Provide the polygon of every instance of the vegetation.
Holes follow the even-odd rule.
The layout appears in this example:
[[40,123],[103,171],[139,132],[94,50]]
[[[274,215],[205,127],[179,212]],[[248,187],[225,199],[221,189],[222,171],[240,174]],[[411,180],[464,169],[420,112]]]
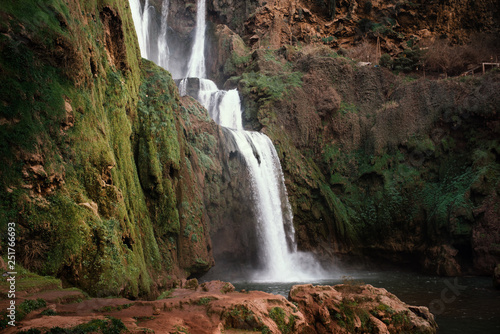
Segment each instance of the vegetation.
[[269,315],[272,320],[276,323],[280,331],[284,334],[293,333],[295,328],[294,329],[296,317],[292,314],[289,315],[288,319],[286,319],[286,314],[284,310],[282,308],[278,307],[274,307],[269,311]]
[[[46,307],[46,301],[40,298],[35,300],[28,299],[30,300],[25,300],[17,306],[16,311],[16,322],[19,322],[27,316],[31,312],[41,308]],[[4,310],[0,315],[0,329],[4,329],[11,326],[7,324],[12,319],[7,318],[7,314]]]
[[283,98],[286,93],[293,87],[300,87],[302,84],[302,73],[296,72],[274,75],[263,75],[260,73],[251,72],[249,73],[243,73],[240,83],[243,87],[252,87],[259,98],[263,100],[277,100]]
[[[335,88],[342,96],[340,106],[330,119],[321,119],[321,126],[314,124],[315,97],[301,95],[308,87],[296,85],[296,99],[293,95],[263,94],[263,85],[255,79],[246,81],[242,88],[247,118],[258,128],[265,125],[266,133],[274,140],[288,182],[287,189],[294,212],[294,223],[311,233],[303,242],[314,244],[313,239],[333,237],[338,243],[350,245],[379,245],[382,240],[399,240],[400,236],[412,236],[414,243],[440,243],[447,234],[456,247],[463,247],[471,237],[474,224],[474,211],[481,205],[471,195],[478,186],[486,198],[494,198],[494,185],[486,186],[481,179],[482,175],[498,175],[498,165],[489,153],[494,144],[487,138],[493,129],[477,130],[478,124],[486,124],[491,108],[484,99],[486,95],[492,97],[493,91],[487,88],[492,77],[485,77],[481,80],[456,80],[448,85],[416,79],[384,80],[380,71],[363,69],[362,75],[352,74],[352,63],[332,57],[325,60],[324,53],[315,49],[309,52],[305,48],[294,69],[307,69],[303,76],[314,76],[307,84],[313,85],[316,80],[323,80],[320,89]],[[424,65],[426,53],[410,41],[409,48],[395,59],[386,54],[381,58],[381,65],[402,72],[412,72]],[[468,102],[457,105],[455,91],[457,86],[465,100],[485,101],[473,106]],[[390,92],[391,100],[379,99],[381,91],[374,87],[384,87]],[[429,102],[411,102],[425,90]],[[371,54],[371,46],[368,42],[360,54]],[[308,110],[309,119],[301,118],[301,110]],[[465,147],[471,152],[477,152],[474,156],[463,154]],[[420,121],[416,123],[408,116],[412,113]],[[363,91],[363,83],[371,89]],[[480,94],[477,87],[483,87],[484,92]],[[359,88],[352,94],[353,85]],[[463,122],[464,112],[469,119]],[[458,150],[457,141],[463,147]]]
[[127,329],[121,320],[110,317],[105,320],[96,319],[84,324],[79,325],[72,328],[66,329],[58,327],[55,327],[47,331],[42,331],[38,329],[32,329],[25,331],[21,331],[18,333],[31,334],[70,334],[91,333],[114,334],[124,333]]

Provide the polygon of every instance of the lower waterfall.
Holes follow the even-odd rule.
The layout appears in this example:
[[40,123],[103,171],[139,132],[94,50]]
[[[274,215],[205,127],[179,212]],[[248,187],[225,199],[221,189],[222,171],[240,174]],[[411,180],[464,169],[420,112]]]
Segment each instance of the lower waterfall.
[[[256,281],[292,282],[307,281],[326,277],[324,271],[311,254],[297,251],[292,211],[289,203],[280,162],[272,141],[265,134],[243,130],[241,103],[237,89],[227,91],[219,90],[214,82],[205,78],[204,40],[205,36],[205,0],[198,0],[197,22],[195,40],[191,53],[188,59],[188,69],[184,79],[179,82],[179,91],[182,96],[187,94],[188,77],[198,77],[199,83],[199,89],[196,98],[208,111],[211,118],[218,124],[228,129],[234,138],[238,151],[245,161],[251,180],[252,202],[257,218],[255,224],[260,247],[258,256],[260,261],[260,268],[254,272],[250,279]],[[137,12],[133,13],[134,20],[144,21],[143,15],[150,15],[148,10],[141,10],[139,0],[130,0],[132,10]],[[141,48],[146,47],[149,40],[147,31],[140,31],[138,35]],[[147,52],[143,52],[149,59],[154,61],[160,57]],[[162,15],[168,15],[168,10],[162,8]],[[145,27],[136,22],[136,26]]]

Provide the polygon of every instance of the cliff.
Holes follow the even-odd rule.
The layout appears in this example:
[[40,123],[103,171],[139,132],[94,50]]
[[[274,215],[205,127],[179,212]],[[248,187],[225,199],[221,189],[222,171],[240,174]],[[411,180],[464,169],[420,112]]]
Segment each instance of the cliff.
[[327,254],[366,254],[376,258],[411,264],[440,275],[459,275],[463,270],[490,275],[498,259],[498,206],[499,175],[498,154],[498,130],[499,75],[497,71],[478,78],[435,81],[422,78],[418,80],[397,76],[382,68],[359,67],[353,62],[325,49],[296,49],[285,48],[275,51],[256,51],[249,66],[252,70],[235,79],[244,98],[247,126],[263,131],[274,140],[284,169],[300,248]]
[[[284,169],[300,248],[338,259],[346,255],[370,255],[374,258],[409,264],[435,274],[452,275],[471,272],[490,275],[499,259],[498,238],[498,178],[498,70],[477,78],[468,77],[445,80],[428,80],[422,66],[437,70],[432,63],[449,62],[438,69],[444,73],[460,73],[475,61],[487,60],[499,50],[494,47],[479,47],[477,34],[495,34],[498,30],[498,1],[471,2],[289,1],[246,1],[237,5],[230,1],[208,1],[208,15],[211,20],[209,46],[206,52],[211,76],[224,88],[238,87],[243,99],[246,128],[264,132],[273,139]],[[377,38],[380,43],[380,52],[388,52],[394,56],[387,67],[395,69],[395,73],[382,68],[365,67],[345,55],[374,56]],[[413,71],[414,75],[402,76],[397,73]],[[473,49],[481,54],[466,57]],[[447,58],[438,60],[434,50]],[[460,54],[459,59],[452,57],[453,52]]]
[[[17,223],[16,249],[17,263],[43,275],[53,275],[94,295],[121,295],[131,297],[156,295],[176,279],[204,272],[214,264],[206,208],[212,201],[203,197],[211,185],[205,179],[222,177],[221,167],[229,153],[222,145],[224,134],[192,98],[180,98],[170,73],[141,58],[127,1],[106,1],[66,2],[54,0],[45,2],[1,4],[0,67],[3,83],[0,92],[1,159],[0,228],[6,232],[8,221]],[[7,250],[2,238],[2,251]]]
[[[203,275],[214,263],[214,258],[231,266],[253,264],[258,243],[254,228],[246,223],[252,220],[252,208],[246,205],[245,168],[235,149],[199,104],[189,97],[180,98],[169,73],[141,58],[127,1],[109,0],[80,3],[55,1],[0,5],[0,70],[4,84],[0,92],[0,166],[1,180],[0,229],[12,221],[17,223],[18,263],[41,274],[56,276],[95,295],[154,296],[180,278]],[[212,1],[207,4],[210,24],[207,66],[221,86],[239,88],[243,98],[246,128],[264,132],[272,138],[281,158],[294,215],[299,249],[315,252],[329,262],[344,255],[370,255],[406,263],[416,263],[429,272],[452,276],[468,270],[489,274],[499,260],[498,205],[499,183],[498,136],[499,75],[497,70],[481,77],[433,81],[396,75],[387,69],[362,67],[344,56],[338,46],[356,43],[357,38],[382,36],[352,28],[362,19],[376,21],[383,15],[400,20],[393,28],[403,40],[393,50],[401,50],[415,29],[431,31],[433,36],[450,32],[473,15],[484,23],[462,29],[457,39],[468,37],[474,32],[495,32],[498,27],[492,0],[465,4],[457,2],[373,3],[370,11],[366,3],[337,1],[334,12],[331,2],[283,1]],[[171,1],[170,40],[189,49],[196,10],[194,1]],[[435,18],[411,27],[424,16],[421,6],[429,10]],[[387,45],[395,39],[383,39],[382,46],[389,52]],[[443,24],[446,12],[456,13]],[[171,57],[182,57],[182,49]],[[150,2],[159,9],[160,1]]]

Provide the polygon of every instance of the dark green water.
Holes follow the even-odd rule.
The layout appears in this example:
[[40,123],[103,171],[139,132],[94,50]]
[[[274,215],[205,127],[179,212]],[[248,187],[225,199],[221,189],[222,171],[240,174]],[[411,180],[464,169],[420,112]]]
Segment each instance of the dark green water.
[[[471,333],[494,334],[500,334],[500,291],[492,288],[492,279],[488,277],[469,277],[447,278],[421,275],[411,272],[392,271],[371,271],[344,273],[331,279],[314,282],[305,282],[317,285],[332,285],[343,283],[343,276],[381,288],[385,288],[407,304],[422,306],[427,306],[434,314],[439,327],[438,333],[447,334],[467,334]],[[237,290],[243,289],[250,290],[258,290],[282,295],[287,297],[290,287],[296,284],[304,284],[304,282],[290,283],[233,282]]]

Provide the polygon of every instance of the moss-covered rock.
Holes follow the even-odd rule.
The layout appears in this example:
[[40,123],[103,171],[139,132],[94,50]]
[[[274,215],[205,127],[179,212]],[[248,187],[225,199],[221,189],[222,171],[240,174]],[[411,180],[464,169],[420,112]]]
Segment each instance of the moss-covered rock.
[[[206,271],[213,263],[208,235],[208,217],[203,209],[203,185],[205,181],[203,168],[210,169],[206,161],[217,145],[215,124],[203,128],[205,144],[211,146],[205,155],[197,154],[198,147],[189,141],[187,131],[192,125],[179,99],[176,87],[169,73],[148,61],[141,59],[127,1],[89,1],[79,4],[54,0],[42,3],[37,1],[1,5],[2,29],[0,40],[0,70],[7,85],[0,91],[1,181],[0,223],[4,229],[11,220],[17,224],[19,260],[26,267],[46,275],[54,275],[95,295],[121,294],[133,297],[156,294],[156,288],[168,285],[177,277],[184,278],[192,274]],[[201,109],[202,122],[209,123],[207,112]]]

